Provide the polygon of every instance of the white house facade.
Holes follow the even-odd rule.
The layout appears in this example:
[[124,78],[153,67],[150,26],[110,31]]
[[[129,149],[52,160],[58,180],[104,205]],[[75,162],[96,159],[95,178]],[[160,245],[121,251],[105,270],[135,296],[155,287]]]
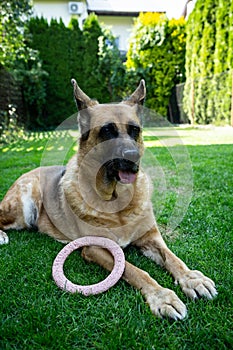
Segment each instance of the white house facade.
[[137,1],[127,0],[80,0],[76,1],[58,0],[33,0],[34,16],[47,18],[49,22],[52,18],[59,19],[61,18],[65,25],[68,25],[72,17],[77,18],[81,29],[83,22],[90,12],[96,13],[101,24],[109,27],[114,35],[117,39],[118,46],[121,51],[126,52],[128,48],[128,41],[135,17],[137,17],[140,12],[166,12],[164,4],[164,1],[158,0],[141,0]]
[[58,20],[61,18],[65,25],[68,25],[72,17],[76,17],[78,20],[81,27],[83,22],[88,14],[87,9],[87,5],[86,1],[77,1],[55,0],[33,0],[33,12],[34,16],[43,17],[49,21],[53,18]]

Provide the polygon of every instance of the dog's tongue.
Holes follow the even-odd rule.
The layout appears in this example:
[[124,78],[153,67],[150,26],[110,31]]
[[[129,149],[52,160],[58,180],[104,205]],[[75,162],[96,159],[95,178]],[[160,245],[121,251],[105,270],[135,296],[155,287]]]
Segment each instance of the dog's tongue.
[[119,177],[122,183],[127,184],[133,183],[134,182],[136,178],[136,174],[130,172],[122,171],[120,170],[118,174],[119,174]]

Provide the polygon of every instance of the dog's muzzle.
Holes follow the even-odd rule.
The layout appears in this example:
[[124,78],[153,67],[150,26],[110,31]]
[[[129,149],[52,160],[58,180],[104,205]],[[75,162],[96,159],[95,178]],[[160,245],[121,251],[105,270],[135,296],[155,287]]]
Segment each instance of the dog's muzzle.
[[112,155],[112,159],[108,161],[105,165],[106,170],[108,179],[111,180],[116,180],[124,184],[128,184],[133,183],[136,179],[136,175],[139,170],[139,166],[140,156],[138,149],[136,148],[128,149],[130,148],[121,148],[120,150],[119,148],[117,153]]
[[140,157],[139,151],[136,149],[128,150],[130,149],[123,149],[122,152],[122,159],[130,160],[131,161],[135,163],[137,163],[139,161]]

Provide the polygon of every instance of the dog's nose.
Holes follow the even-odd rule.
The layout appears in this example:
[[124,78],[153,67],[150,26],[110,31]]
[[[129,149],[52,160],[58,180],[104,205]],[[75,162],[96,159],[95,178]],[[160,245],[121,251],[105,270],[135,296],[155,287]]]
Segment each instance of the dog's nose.
[[139,160],[140,156],[139,151],[134,149],[133,150],[125,149],[126,150],[122,150],[122,158],[128,160],[132,161],[133,162],[137,162]]

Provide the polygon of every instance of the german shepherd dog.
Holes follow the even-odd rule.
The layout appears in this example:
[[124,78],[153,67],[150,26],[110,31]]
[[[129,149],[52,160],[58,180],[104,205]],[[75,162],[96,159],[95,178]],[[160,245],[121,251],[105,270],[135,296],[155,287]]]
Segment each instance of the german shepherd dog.
[[[196,270],[191,270],[177,257],[171,252],[165,243],[159,231],[154,217],[150,195],[150,180],[140,167],[140,160],[143,154],[142,128],[140,121],[140,112],[146,92],[144,79],[142,80],[136,90],[127,100],[114,104],[100,104],[96,101],[91,99],[84,93],[73,78],[74,95],[79,112],[78,122],[80,130],[79,149],[76,155],[71,159],[66,167],[60,166],[40,167],[21,176],[8,191],[0,205],[0,244],[8,243],[8,238],[4,230],[30,228],[35,227],[41,232],[46,233],[57,240],[65,243],[84,236],[91,235],[107,237],[115,241],[123,248],[131,244],[139,248],[145,256],[150,258],[169,271],[187,296],[193,299],[201,297],[213,298],[217,293],[213,281]],[[176,320],[185,318],[187,312],[186,307],[173,291],[162,287],[146,272],[126,262],[123,279],[142,292],[154,315],[161,317],[169,317]],[[83,248],[82,255],[87,261],[96,262],[110,271],[113,267],[113,258],[109,252],[101,248],[92,246]]]

